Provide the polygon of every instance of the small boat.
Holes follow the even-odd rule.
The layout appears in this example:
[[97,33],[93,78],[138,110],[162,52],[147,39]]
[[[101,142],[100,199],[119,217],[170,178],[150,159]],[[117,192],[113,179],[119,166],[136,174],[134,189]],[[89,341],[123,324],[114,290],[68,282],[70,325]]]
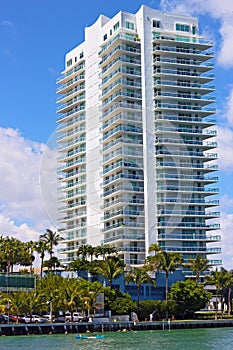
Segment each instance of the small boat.
[[106,337],[103,335],[90,336],[84,335],[78,334],[80,335],[78,335],[74,338],[79,339],[102,339]]

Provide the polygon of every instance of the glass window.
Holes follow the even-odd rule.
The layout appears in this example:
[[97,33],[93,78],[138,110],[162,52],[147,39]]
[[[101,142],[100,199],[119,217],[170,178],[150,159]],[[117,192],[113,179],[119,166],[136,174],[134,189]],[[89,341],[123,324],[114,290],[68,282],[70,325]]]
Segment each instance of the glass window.
[[134,30],[134,23],[126,21],[126,28],[129,29]]
[[156,28],[160,28],[160,21],[158,20],[153,20],[153,27]]
[[113,27],[114,32],[118,30],[120,26],[120,24],[118,21]]
[[103,37],[103,41],[107,40],[107,35],[106,33]]
[[177,23],[176,26],[176,30],[185,32],[189,32],[190,28],[189,25],[181,24]]

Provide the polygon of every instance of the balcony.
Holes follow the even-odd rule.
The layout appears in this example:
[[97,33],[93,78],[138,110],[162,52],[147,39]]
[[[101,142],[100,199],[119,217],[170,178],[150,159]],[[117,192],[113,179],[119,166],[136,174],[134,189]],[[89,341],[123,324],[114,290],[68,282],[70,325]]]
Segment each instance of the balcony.
[[61,83],[66,80],[70,78],[72,75],[85,69],[85,65],[86,64],[82,63],[80,64],[66,73],[57,78],[57,83]]
[[106,167],[103,171],[103,175],[111,171],[120,167],[133,168],[137,168],[142,169],[142,164],[138,164],[127,160],[121,160],[117,162],[111,166]]
[[142,134],[142,128],[137,127],[132,125],[123,124],[116,127],[108,132],[104,133],[102,140],[103,141],[119,132],[123,132],[132,133]]
[[84,101],[85,99],[85,95],[83,92],[82,94],[77,97],[76,97],[64,104],[60,105],[57,109],[57,113],[63,113],[68,109],[75,106],[77,104],[81,102],[79,101]]
[[196,123],[204,125],[215,125],[216,123],[216,119],[210,118],[192,117],[187,115],[187,116],[169,115],[165,115],[157,114],[159,115],[155,115],[155,121],[161,121],[166,120],[164,121],[180,122]]
[[123,41],[138,43],[139,45],[140,41],[139,39],[134,33],[133,37],[132,35],[128,35],[124,33],[118,33],[113,37],[106,43],[104,43],[100,52],[99,53],[100,57],[109,47],[111,47],[113,43],[114,43],[118,40],[125,40]]
[[186,192],[201,192],[207,194],[217,194],[219,193],[219,189],[217,188],[209,188],[199,187],[185,186],[167,185],[160,185],[158,186],[157,187],[157,191],[169,191]]
[[84,74],[80,74],[80,75],[68,81],[67,83],[62,85],[58,87],[57,92],[58,93],[67,93],[65,92],[69,90],[74,86],[80,84],[81,82],[85,80],[85,76]]
[[158,41],[162,41],[160,42],[166,41],[177,42],[181,43],[185,43],[189,46],[191,45],[196,46],[200,45],[201,46],[212,47],[213,45],[213,41],[211,40],[207,40],[199,37],[187,36],[184,37],[183,33],[182,32],[182,36],[178,35],[168,35],[161,33],[153,33],[153,40],[157,42]]
[[[178,99],[180,104],[181,104],[182,100],[188,100],[193,103],[197,102],[199,107],[205,106],[207,104],[215,102],[215,97],[204,98],[199,94],[192,94],[187,92],[185,93],[175,93],[159,91],[155,93],[154,96],[155,99],[159,99],[161,101],[165,99],[167,101],[169,98],[172,102],[173,99]],[[190,106],[192,110],[195,107],[191,106]]]
[[195,112],[199,112],[201,114],[205,115],[209,115],[217,112],[215,108],[210,108],[198,106],[193,105],[183,104],[182,105],[178,103],[177,104],[165,103],[155,103],[155,107],[154,105],[155,110],[160,110],[158,111],[169,109],[167,110],[176,109],[182,111],[182,110],[186,111],[188,110],[195,113]]
[[104,181],[102,185],[105,186],[120,179],[134,180],[143,181],[144,181],[144,176],[142,175],[138,175],[123,173],[119,174],[117,174],[117,175],[108,179]]
[[132,102],[120,101],[121,102],[117,102],[109,108],[107,110],[103,111],[101,119],[103,120],[105,117],[110,115],[110,114],[118,109],[130,109],[141,111],[142,109],[142,105],[139,103]]
[[65,113],[62,115],[57,117],[57,120],[58,122],[64,120],[62,119],[66,120],[65,119],[72,116],[73,117],[76,113],[80,113],[79,112],[84,110],[85,109],[85,105],[80,105],[79,107],[75,108],[74,108],[70,111]]
[[160,79],[155,79],[154,81],[154,85],[157,86],[157,85],[162,86],[166,86],[173,87],[177,89],[183,89],[187,90],[188,89],[186,88],[191,89],[198,91],[200,93],[207,93],[211,92],[215,90],[215,86],[214,85],[206,84],[202,84],[194,82],[183,82],[170,80]]
[[144,230],[144,223],[127,222],[119,222],[121,223],[117,223],[106,227],[102,229],[101,228],[101,232],[104,232],[109,231],[113,229],[122,228],[126,227],[129,228],[129,227],[132,228],[142,230]]
[[[118,68],[104,78],[103,78],[102,82],[99,86],[100,88],[104,86],[112,79],[116,77],[116,75],[129,75],[130,77],[135,76],[140,77],[141,75],[141,71],[139,69],[129,68],[131,67],[126,68],[122,67],[118,67]],[[101,79],[101,75],[100,73],[100,77]]]
[[159,169],[159,167],[164,168],[179,168],[196,169],[202,169],[205,171],[217,171],[218,169],[218,165],[207,165],[191,163],[192,162],[186,163],[182,163],[176,162],[178,163],[172,162],[161,162],[156,164],[156,165]]
[[192,67],[192,66],[199,71],[200,71],[204,72],[214,68],[214,64],[212,63],[203,63],[203,61],[193,60],[182,58],[184,59],[174,59],[168,58],[158,57],[154,59],[153,62],[155,66],[165,66],[169,65],[177,67],[177,65],[181,66],[181,68],[183,64],[186,68],[188,66]]
[[138,192],[143,193],[144,191],[143,186],[135,185],[118,185],[109,190],[105,190],[101,197],[106,198],[108,196],[120,191],[131,192]]
[[108,53],[108,54],[103,57],[99,64],[101,66],[114,56],[115,52],[117,54],[126,52],[132,54],[140,55],[141,51],[140,49],[129,45],[118,45],[113,49]]
[[171,127],[159,126],[155,128],[155,132],[158,133],[170,132],[175,133],[182,133],[193,134],[197,134],[209,137],[212,137],[217,135],[217,132],[214,130],[207,130],[187,128],[179,128]]
[[162,53],[171,54],[175,54],[175,55],[179,54],[179,56],[188,57],[194,59],[201,60],[199,59],[207,60],[214,57],[214,52],[212,51],[206,51],[204,52],[200,50],[193,49],[189,47],[185,48],[179,48],[168,46],[154,45],[153,48],[153,53],[157,54]]

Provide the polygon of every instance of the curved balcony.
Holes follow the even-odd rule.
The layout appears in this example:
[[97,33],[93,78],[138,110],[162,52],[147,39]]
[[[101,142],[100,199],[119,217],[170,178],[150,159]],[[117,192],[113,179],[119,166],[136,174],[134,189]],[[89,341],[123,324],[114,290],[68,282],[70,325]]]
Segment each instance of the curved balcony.
[[165,54],[166,56],[171,55],[171,56],[175,55],[175,56],[179,55],[179,57],[186,57],[190,59],[202,60],[204,61],[209,59],[214,58],[214,52],[212,51],[203,51],[194,49],[189,46],[187,48],[183,47],[184,48],[178,47],[180,48],[170,46],[160,45],[156,45],[156,43],[153,47],[153,53],[157,55],[161,55]]
[[219,193],[219,189],[217,188],[210,188],[186,186],[167,185],[158,185],[157,187],[157,191],[160,192],[166,191],[165,192],[175,191],[180,193],[181,192],[190,192],[195,193],[195,192],[199,193],[203,193],[206,195],[218,194]]
[[57,117],[57,121],[59,122],[61,121],[65,121],[68,117],[71,118],[72,118],[77,114],[84,110],[85,110],[85,105],[81,105],[78,107],[74,108],[71,110],[65,113],[60,116]]
[[144,230],[144,223],[127,222],[120,222],[122,223],[117,223],[106,227],[102,229],[101,228],[101,232],[104,232],[117,229],[117,228],[121,228],[126,227],[132,229],[140,230]]
[[[68,133],[72,133],[74,128],[87,119],[86,118],[84,111],[81,115],[81,112],[80,115],[77,117],[68,121],[68,122],[60,124],[57,128],[57,132],[67,133],[68,136]],[[69,131],[70,130],[72,131]]]
[[166,115],[157,114],[156,116],[155,114],[155,122],[166,121],[170,121],[173,123],[177,122],[178,123],[182,123],[182,122],[186,123],[186,122],[190,123],[194,123],[200,125],[204,127],[211,126],[216,124],[216,119],[212,118],[190,117],[192,116],[190,116],[168,115],[164,114]]
[[108,179],[104,181],[103,181],[102,185],[103,187],[117,181],[118,180],[122,179],[131,180],[144,181],[144,176],[142,175],[138,175],[123,173],[122,173],[115,175],[115,176]]
[[[141,76],[141,70],[130,67],[132,68],[125,66],[126,67],[123,66],[119,67],[111,73],[104,78],[103,77],[102,83],[98,86],[101,88],[105,88],[103,87],[112,80],[116,78],[118,76],[116,75],[123,76],[121,75],[128,76],[131,78],[136,76],[136,78],[140,78]],[[101,79],[101,75],[100,73],[100,77]]]
[[173,233],[171,234],[159,234],[158,237],[158,241],[165,241],[163,240],[170,241],[196,241],[201,241],[210,243],[211,242],[217,242],[221,241],[221,236],[219,235],[200,235],[195,233],[195,234],[186,235],[184,234],[177,234]]
[[214,91],[215,90],[215,86],[214,85],[206,84],[202,84],[194,82],[184,81],[180,82],[180,81],[169,80],[161,79],[155,79],[154,82],[154,87],[158,87],[159,85],[159,88],[166,87],[177,89],[193,91],[195,92],[196,91],[200,94],[206,94]]
[[85,76],[83,73],[74,78],[69,80],[67,83],[62,85],[57,88],[57,93],[62,94],[64,94],[72,88],[73,88],[81,83],[83,83],[85,80]]
[[101,45],[102,47],[101,51],[99,53],[100,56],[110,48],[111,48],[112,45],[119,40],[131,43],[133,42],[135,46],[136,45],[136,43],[138,47],[140,45],[140,41],[137,35],[133,34],[134,35],[128,35],[125,33],[118,33],[106,42]]
[[56,80],[58,84],[60,84],[64,83],[68,80],[71,79],[74,74],[79,73],[85,69],[85,64],[84,62],[82,63],[70,70],[66,73],[61,75],[61,76],[56,79],[58,80]]
[[141,50],[138,48],[130,45],[126,45],[122,44],[124,45],[118,45],[109,52],[109,53],[102,57],[102,59],[99,63],[100,68],[103,64],[107,64],[111,59],[111,61],[115,58],[116,54],[118,56],[125,53],[132,55],[132,57],[133,59],[135,55],[138,56],[141,54]]
[[[159,100],[162,102],[164,99],[167,103],[169,99],[172,102],[170,103],[175,103],[177,98],[181,106],[182,101],[183,102],[186,103],[187,100],[191,102],[189,103],[198,103],[198,106],[199,108],[207,105],[208,104],[215,102],[215,97],[203,98],[200,94],[182,93],[176,93],[160,91],[158,91],[154,94],[154,98],[156,101]],[[190,106],[192,110],[194,107],[194,106]]]
[[177,66],[182,67],[187,67],[187,66],[193,69],[198,70],[198,72],[206,72],[214,68],[214,63],[207,63],[202,61],[185,59],[186,58],[180,59],[176,59],[161,57],[156,57],[153,61],[155,67],[158,66],[165,67],[169,67],[169,66],[177,68]]
[[178,103],[177,104],[167,103],[163,103],[157,102],[154,107],[155,109],[155,111],[160,111],[169,110],[167,111],[174,110],[179,110],[179,112],[183,112],[181,111],[187,112],[187,110],[191,112],[200,114],[201,115],[210,115],[216,112],[216,109],[214,108],[210,108],[192,105],[184,104],[182,105]]
[[57,142],[69,142],[67,141],[75,136],[76,138],[78,135],[78,134],[82,133],[86,130],[86,126],[85,124],[81,125],[83,126],[77,127],[68,132],[64,134],[62,134],[57,138]]
[[178,133],[183,134],[181,133],[188,134],[197,134],[202,136],[206,138],[216,136],[217,134],[216,130],[207,130],[187,128],[183,128],[179,127],[180,128],[161,126],[159,126],[155,128],[155,132],[158,134],[161,133]]

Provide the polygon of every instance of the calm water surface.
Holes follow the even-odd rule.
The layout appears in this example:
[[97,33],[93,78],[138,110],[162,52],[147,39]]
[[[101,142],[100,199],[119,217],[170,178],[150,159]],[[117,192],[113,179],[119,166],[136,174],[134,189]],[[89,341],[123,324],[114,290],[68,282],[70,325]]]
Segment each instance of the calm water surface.
[[76,339],[74,334],[62,335],[51,335],[7,337],[0,337],[0,350],[7,350],[69,350],[73,349],[86,350],[120,350],[124,349],[129,350],[135,349],[142,350],[148,350],[152,349],[161,350],[216,350],[233,350],[233,328],[216,328],[214,329],[175,330],[167,331],[147,331],[119,333],[105,333],[106,338],[102,339],[91,339],[87,340],[83,339]]

